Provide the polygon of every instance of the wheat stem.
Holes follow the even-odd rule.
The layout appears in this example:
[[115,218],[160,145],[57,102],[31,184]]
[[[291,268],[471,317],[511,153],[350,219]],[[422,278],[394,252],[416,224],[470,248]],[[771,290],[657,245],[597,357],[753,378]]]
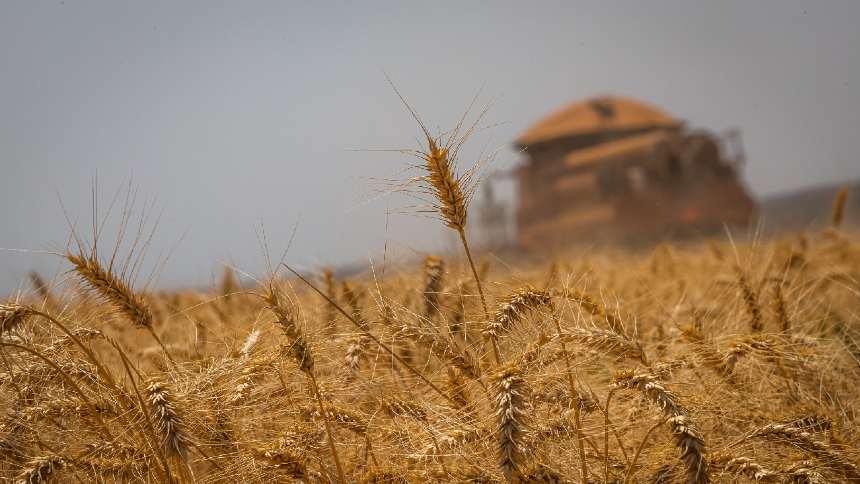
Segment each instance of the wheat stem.
[[623,482],[626,484],[630,482],[632,478],[635,465],[650,436],[658,427],[662,426],[664,422],[660,420],[649,428],[639,445],[636,451],[632,460],[628,465],[628,469]]
[[610,404],[614,391],[610,390],[607,397],[604,414],[604,447],[603,451],[604,455],[604,482],[609,482],[608,476],[609,474],[609,448],[608,441],[609,443],[610,409]]
[[[490,322],[490,315],[486,301],[481,281],[477,271],[463,227],[457,227],[457,230],[470,266],[478,291],[486,321]],[[501,365],[502,361],[503,361],[496,340],[492,339],[492,344],[495,360],[497,365]]]
[[134,369],[139,379],[140,375],[128,359],[126,354],[114,340],[108,338],[108,343],[111,344],[120,356],[120,360],[125,370],[136,396],[139,405],[149,432],[149,436],[151,440],[149,444],[157,450],[156,454],[169,483],[174,481],[166,456],[163,451],[162,447],[157,445],[158,439],[150,416],[146,409],[146,405],[133,376],[131,370]]
[[307,373],[310,380],[315,397],[322,417],[324,421],[325,428],[330,449],[338,474],[341,483],[346,484],[347,482],[334,440],[328,414],[325,409],[323,404],[323,400],[318,387],[315,377],[312,372]]
[[557,331],[557,335],[559,338],[563,356],[565,361],[566,371],[571,397],[576,398],[574,409],[574,420],[576,427],[577,445],[579,453],[581,469],[581,478],[583,483],[588,482],[588,475],[581,420],[581,411],[579,402],[577,397],[578,393],[575,383],[569,355],[565,343],[561,338],[561,327],[557,315],[553,313],[552,319]]

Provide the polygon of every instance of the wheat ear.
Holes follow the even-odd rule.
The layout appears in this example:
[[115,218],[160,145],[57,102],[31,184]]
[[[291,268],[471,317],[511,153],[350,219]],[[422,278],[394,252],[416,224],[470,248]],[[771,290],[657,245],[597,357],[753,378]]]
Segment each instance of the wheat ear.
[[257,347],[259,343],[259,339],[261,335],[261,331],[255,328],[247,335],[240,350],[241,357],[245,359],[249,359],[253,354]]
[[439,296],[442,290],[444,271],[444,260],[438,257],[432,256],[426,256],[424,263],[424,281],[423,296],[425,304],[424,313],[424,317],[428,319],[439,312]]
[[156,431],[161,438],[164,451],[167,456],[174,459],[178,458],[181,463],[186,464],[189,445],[189,440],[183,420],[176,410],[176,404],[170,390],[164,382],[153,378],[146,387],[147,396],[154,422]]
[[741,456],[735,457],[724,454],[718,454],[711,457],[711,462],[714,467],[720,468],[727,472],[738,475],[743,475],[752,480],[758,482],[778,482],[781,476],[779,472],[768,469],[749,458]]
[[848,194],[848,188],[842,188],[837,193],[833,201],[832,214],[832,226],[835,230],[840,228],[844,219],[844,215]]
[[546,291],[537,290],[529,286],[516,289],[516,290],[504,297],[498,305],[493,317],[484,328],[483,333],[486,337],[498,340],[499,337],[510,329],[512,325],[521,320],[526,312],[532,310],[536,310],[541,307],[547,307],[552,311],[552,300],[550,294]]
[[225,266],[223,270],[219,286],[219,290],[220,294],[227,303],[231,300],[231,296],[241,290],[241,287],[236,277],[235,272],[231,267]]
[[736,266],[735,271],[739,286],[750,320],[750,329],[754,332],[761,332],[763,328],[761,312],[758,300],[758,295],[749,282],[746,276],[740,267]]
[[558,337],[561,342],[571,342],[621,357],[629,357],[638,359],[648,366],[648,360],[643,348],[640,344],[631,340],[624,335],[610,330],[604,330],[596,328],[582,329],[584,328],[573,328],[560,333]]
[[774,286],[773,301],[772,306],[780,326],[781,331],[785,333],[789,332],[791,328],[791,319],[788,314],[787,305],[783,292],[783,288],[781,283],[777,282]]
[[781,472],[786,475],[792,484],[826,484],[827,482],[822,474],[816,471],[812,462],[808,461],[800,461],[781,469]]
[[525,444],[526,436],[525,423],[528,415],[527,410],[528,405],[526,385],[519,368],[515,365],[508,365],[496,374],[493,380],[495,397],[495,413],[497,424],[497,430],[499,465],[508,482],[513,482],[521,476],[524,457],[526,452]]
[[302,480],[308,477],[306,457],[300,450],[292,448],[286,448],[279,446],[274,446],[270,448],[253,448],[251,452],[254,459],[264,462],[273,469],[284,475],[296,480]]
[[153,319],[152,312],[143,297],[133,291],[123,280],[104,268],[96,258],[68,253],[65,258],[74,266],[74,270],[83,281],[97,294],[123,314],[134,324],[143,327],[151,327]]
[[852,480],[860,480],[860,469],[857,465],[838,453],[829,445],[814,439],[810,433],[789,424],[770,424],[755,430],[737,442],[733,446],[750,438],[757,437],[786,442],[807,452],[813,456],[840,470],[846,477]]
[[[323,280],[327,295],[332,299],[336,299],[336,289],[333,269],[326,267],[323,270]],[[335,309],[331,304],[325,303],[324,306],[324,320],[325,328],[329,331],[334,331],[336,328],[336,322],[337,314]]]
[[614,379],[613,388],[637,390],[660,409],[670,426],[676,445],[681,452],[681,459],[685,466],[688,484],[704,484],[709,482],[708,464],[705,458],[705,443],[690,418],[686,409],[680,405],[675,395],[668,391],[655,376],[647,373],[637,374],[632,371],[628,370],[617,373]]
[[57,471],[61,470],[65,465],[65,461],[58,456],[37,457],[26,464],[15,482],[21,484],[37,484],[49,482]]
[[405,321],[400,330],[400,334],[413,339],[416,344],[421,344],[427,347],[432,354],[442,361],[451,365],[457,368],[465,375],[480,382],[481,372],[479,361],[467,350],[462,348],[456,341],[444,334],[432,329],[428,332],[421,332],[417,327]]
[[39,295],[42,302],[49,305],[51,304],[52,300],[50,285],[44,280],[38,272],[34,271],[29,271],[29,277],[32,285]]
[[343,295],[351,311],[353,318],[358,322],[362,329],[366,330],[369,328],[367,320],[363,317],[363,311],[360,294],[354,290],[345,280],[342,284]]
[[267,305],[267,307],[276,317],[275,325],[280,328],[287,339],[289,344],[290,353],[296,361],[299,369],[304,373],[309,374],[313,373],[314,365],[314,358],[309,346],[302,332],[296,323],[295,319],[295,315],[292,309],[287,303],[282,293],[277,287],[275,282],[271,281],[266,287],[262,296]]
[[579,305],[583,309],[592,315],[604,319],[610,328],[615,332],[620,334],[624,334],[624,325],[617,317],[610,313],[602,306],[595,302],[593,298],[586,294],[578,292],[574,292],[566,291],[564,297]]
[[11,331],[36,313],[33,310],[27,306],[14,303],[9,303],[7,304],[0,304],[0,335],[4,334],[8,331]]
[[83,281],[101,298],[115,308],[136,326],[146,328],[168,358],[173,363],[172,357],[153,328],[153,315],[151,309],[142,296],[134,292],[128,284],[109,270],[104,268],[95,256],[75,255],[67,252],[65,258],[74,266],[74,270]]
[[448,387],[451,397],[457,404],[457,409],[467,415],[472,414],[473,403],[469,394],[465,379],[463,377],[461,371],[451,367],[447,367],[446,369],[448,377]]

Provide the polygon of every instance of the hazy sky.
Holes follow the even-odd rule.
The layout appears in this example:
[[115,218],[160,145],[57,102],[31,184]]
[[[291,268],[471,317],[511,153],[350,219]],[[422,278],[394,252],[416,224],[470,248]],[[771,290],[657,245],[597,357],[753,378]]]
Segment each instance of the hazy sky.
[[[617,2],[235,2],[1,1],[0,9],[0,248],[63,249],[69,230],[59,199],[76,222],[89,223],[92,179],[96,174],[105,199],[131,177],[142,198],[154,199],[162,215],[150,254],[178,245],[159,281],[164,286],[208,283],[221,262],[231,261],[256,274],[263,269],[256,228],[265,226],[273,252],[282,250],[299,223],[289,260],[303,266],[377,259],[386,240],[401,253],[439,246],[439,225],[419,217],[392,216],[386,231],[386,209],[403,205],[397,198],[374,199],[374,178],[394,177],[407,160],[399,155],[352,149],[414,147],[418,130],[385,80],[386,71],[432,127],[450,127],[481,86],[484,102],[494,102],[487,121],[500,124],[475,141],[474,151],[500,149],[495,164],[503,169],[518,160],[509,142],[528,125],[566,102],[596,94],[619,93],[650,101],[698,126],[716,130],[741,127],[749,160],[746,179],[756,196],[802,186],[860,177],[860,1]],[[34,266],[50,277],[63,267],[55,256],[0,251],[0,292],[12,290]]]

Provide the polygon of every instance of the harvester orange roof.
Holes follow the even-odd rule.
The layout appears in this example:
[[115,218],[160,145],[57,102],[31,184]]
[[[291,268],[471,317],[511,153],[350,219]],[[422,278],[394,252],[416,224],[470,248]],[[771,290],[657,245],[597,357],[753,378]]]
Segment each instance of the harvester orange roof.
[[661,144],[670,141],[670,135],[663,131],[658,131],[625,138],[574,151],[565,155],[562,162],[568,167],[579,167],[601,162],[630,159],[638,154],[655,152]]
[[515,142],[520,146],[526,146],[568,136],[573,136],[605,131],[624,131],[638,129],[667,127],[667,128],[679,126],[681,122],[655,106],[629,98],[617,96],[602,96],[571,103],[528,128]]

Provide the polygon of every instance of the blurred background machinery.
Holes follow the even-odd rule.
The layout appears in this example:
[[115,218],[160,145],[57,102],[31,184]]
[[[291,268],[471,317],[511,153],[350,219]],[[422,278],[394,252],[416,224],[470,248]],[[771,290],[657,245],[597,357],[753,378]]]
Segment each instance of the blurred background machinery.
[[528,157],[510,172],[493,172],[485,181],[480,213],[482,233],[490,242],[504,240],[511,233],[503,204],[493,197],[493,181],[511,175],[516,182],[515,244],[527,250],[582,241],[605,241],[634,242],[710,233],[722,230],[723,226],[746,226],[756,213],[756,206],[741,180],[740,170],[745,160],[739,132],[735,129],[719,135],[705,131],[688,129],[685,124],[657,108],[630,98],[606,96],[573,103],[539,121],[519,136],[514,145]]

